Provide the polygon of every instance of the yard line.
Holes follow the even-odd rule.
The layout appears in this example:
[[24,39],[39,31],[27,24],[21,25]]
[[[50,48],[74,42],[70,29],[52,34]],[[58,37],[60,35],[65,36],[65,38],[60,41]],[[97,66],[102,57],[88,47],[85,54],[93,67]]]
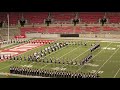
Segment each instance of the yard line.
[[[87,50],[81,54],[77,56],[77,57],[72,60],[73,61],[77,58],[84,54],[85,53],[91,49],[89,49]],[[62,67],[62,68],[66,66],[67,66],[67,64],[63,66]]]
[[[21,61],[17,62],[16,62],[5,67],[0,69],[1,70],[2,70],[8,67],[18,63],[21,62]],[[23,52],[25,53],[21,53],[24,54],[28,52]],[[34,50],[32,49],[30,50],[28,51],[30,51]],[[62,50],[64,48],[63,46]],[[38,48],[37,46],[36,48]],[[23,62],[25,62],[24,60]],[[29,65],[31,65],[30,63]],[[35,49],[35,48],[34,47],[34,49]]]
[[74,49],[69,52],[58,58],[59,59],[72,52],[82,46],[78,46],[78,47]]
[[[62,56],[56,59],[58,60],[59,59],[72,52],[78,48],[82,46],[80,46],[76,48],[67,53]],[[50,63],[46,65],[41,68],[42,69],[51,64],[52,63]]]
[[115,78],[119,72],[120,71],[120,67],[116,73],[113,78]]
[[[47,57],[63,49],[67,47],[65,47],[61,48],[61,49],[54,52],[50,54],[49,54],[46,56],[44,57]],[[32,64],[28,64],[31,65],[35,62],[30,63]]]
[[[5,67],[0,69],[1,70],[18,63],[22,61],[19,61],[9,65]],[[27,53],[28,51],[27,52],[22,53],[18,55],[21,55]],[[39,48],[39,47],[34,48],[34,49]],[[29,51],[32,51],[33,49],[30,50]],[[45,44],[46,46],[47,44]],[[25,62],[24,60],[23,62]],[[42,47],[42,46],[39,46]],[[43,46],[44,46],[44,45]]]
[[[94,58],[104,50],[103,48],[100,52],[95,55],[92,59]],[[82,69],[85,65],[84,65],[75,72],[77,72]],[[107,47],[111,45],[112,43],[112,42],[106,46]],[[97,60],[96,59],[96,61],[97,61]]]
[[[39,46],[32,49],[22,53],[14,56],[18,56],[24,54],[37,48],[43,47],[42,46],[48,45],[48,44],[45,44],[45,45]],[[9,59],[6,59],[7,60],[1,61],[0,63],[5,62],[5,61],[9,61]],[[14,47],[20,46],[20,45],[14,46]],[[23,45],[25,45],[25,43]],[[28,45],[29,43],[27,43]],[[8,49],[10,49],[8,48]],[[21,44],[22,45],[22,44]],[[12,47],[13,48],[13,47]]]
[[[2,68],[0,70],[6,69],[4,69],[13,65],[19,62],[15,62],[15,63],[11,64],[3,68]],[[19,61],[20,62],[20,61]]]
[[108,60],[104,63],[103,64],[98,70],[97,70],[95,74],[108,62],[114,55],[120,48],[120,47],[107,59]]

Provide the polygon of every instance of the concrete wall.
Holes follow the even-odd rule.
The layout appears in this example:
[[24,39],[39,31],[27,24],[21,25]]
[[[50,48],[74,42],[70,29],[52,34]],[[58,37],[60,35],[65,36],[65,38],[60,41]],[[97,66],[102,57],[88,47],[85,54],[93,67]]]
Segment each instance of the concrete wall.
[[41,33],[27,33],[26,36],[28,38],[30,38],[41,37]]
[[61,36],[58,34],[47,34],[35,33],[28,33],[26,34],[27,38],[35,38],[33,37],[38,38],[57,38]]
[[60,37],[60,34],[41,34],[41,38],[56,38]]
[[[79,37],[77,38],[108,38],[113,39],[111,38],[115,39],[113,38],[117,39],[120,39],[120,35],[112,34],[79,34]],[[48,34],[34,33],[28,33],[26,34],[27,38],[35,38],[33,37],[40,38],[61,38],[60,35],[61,34]],[[74,37],[73,36],[73,38],[74,38]]]

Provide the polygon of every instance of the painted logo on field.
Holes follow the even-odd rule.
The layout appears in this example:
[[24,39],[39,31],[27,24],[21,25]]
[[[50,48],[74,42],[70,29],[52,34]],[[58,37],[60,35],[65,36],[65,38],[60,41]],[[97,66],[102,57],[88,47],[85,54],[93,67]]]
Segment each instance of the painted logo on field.
[[[26,45],[22,45],[8,50],[11,51],[27,51],[36,47],[38,47],[38,46],[34,44],[35,45],[28,44]],[[40,46],[40,45],[39,44],[39,46]]]
[[[18,46],[18,45],[8,49],[5,49],[0,52],[2,58],[3,56],[7,57],[11,55],[11,56],[15,56],[19,54],[21,54],[28,51],[33,49],[44,45],[48,43],[36,43],[37,44],[33,43],[28,43],[26,44],[22,44]],[[53,40],[49,41],[51,40],[42,40],[42,42],[46,41],[53,42],[55,41]],[[36,42],[35,39],[34,42]],[[28,65],[28,67],[29,67],[29,66]]]
[[17,52],[1,52],[0,54],[3,55],[12,55],[10,56],[14,55],[17,55],[19,53]]

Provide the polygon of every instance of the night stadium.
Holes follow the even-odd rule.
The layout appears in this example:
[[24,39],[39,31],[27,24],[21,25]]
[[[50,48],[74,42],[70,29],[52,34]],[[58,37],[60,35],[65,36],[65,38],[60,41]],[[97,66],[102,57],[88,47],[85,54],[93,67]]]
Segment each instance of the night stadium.
[[120,12],[0,12],[0,78],[120,78],[120,40]]

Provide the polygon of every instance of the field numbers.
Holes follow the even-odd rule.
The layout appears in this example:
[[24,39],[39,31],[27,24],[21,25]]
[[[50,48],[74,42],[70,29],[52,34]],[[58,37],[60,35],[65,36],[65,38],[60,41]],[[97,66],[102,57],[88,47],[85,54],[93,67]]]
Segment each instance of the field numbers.
[[[91,73],[96,73],[96,70],[92,70]],[[101,74],[105,71],[98,71],[99,74]]]
[[86,64],[84,64],[92,67],[98,67],[99,65],[88,63]]
[[51,68],[54,70],[66,70],[66,68],[54,67],[56,68]]
[[27,68],[34,66],[32,65],[20,65],[23,67],[29,67]]
[[117,48],[110,48],[104,47],[101,49],[110,50],[115,50]]

